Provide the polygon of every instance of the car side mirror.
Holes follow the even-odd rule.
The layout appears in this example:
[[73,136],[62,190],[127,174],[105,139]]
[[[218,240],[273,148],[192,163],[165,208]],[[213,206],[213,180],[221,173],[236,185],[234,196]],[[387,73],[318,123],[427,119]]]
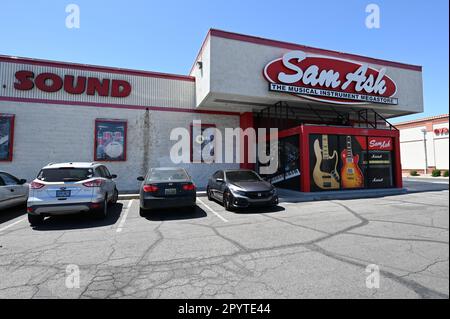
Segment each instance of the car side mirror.
[[20,179],[18,183],[18,185],[22,185],[26,183],[27,182],[26,179]]
[[138,179],[136,180],[140,181],[144,181],[146,179],[142,176],[140,176],[136,178]]
[[117,175],[116,174],[112,174],[111,177],[111,179],[113,179],[117,178]]
[[216,182],[221,183],[225,182],[224,181],[224,179],[222,178],[218,178],[217,177]]

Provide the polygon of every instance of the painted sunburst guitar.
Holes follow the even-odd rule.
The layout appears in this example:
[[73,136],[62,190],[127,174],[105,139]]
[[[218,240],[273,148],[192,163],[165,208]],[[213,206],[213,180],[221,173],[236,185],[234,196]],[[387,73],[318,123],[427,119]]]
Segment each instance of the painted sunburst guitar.
[[328,142],[328,135],[322,135],[322,150],[320,147],[319,141],[317,138],[314,142],[314,152],[316,157],[316,161],[315,166],[313,170],[313,178],[314,182],[319,188],[324,189],[336,189],[340,188],[340,179],[337,168],[339,158],[338,157],[338,153],[334,150],[332,156],[329,155]]
[[341,155],[343,164],[341,169],[341,173],[342,183],[343,188],[360,188],[364,187],[364,177],[360,168],[358,165],[359,159],[359,155],[353,155],[352,148],[351,136],[346,136],[346,149],[342,151]]

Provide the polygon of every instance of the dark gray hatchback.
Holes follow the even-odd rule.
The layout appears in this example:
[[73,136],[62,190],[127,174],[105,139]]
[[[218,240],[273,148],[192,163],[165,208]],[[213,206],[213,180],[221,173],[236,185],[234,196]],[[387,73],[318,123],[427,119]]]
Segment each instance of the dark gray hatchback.
[[262,179],[255,171],[241,169],[239,170],[222,170],[215,172],[208,181],[207,190],[207,195],[209,200],[216,200],[222,203],[226,210],[232,210],[238,208],[242,208],[268,206],[276,206],[278,203],[278,196],[275,187],[270,183]]
[[140,215],[144,216],[147,211],[153,209],[187,207],[195,209],[196,205],[196,187],[186,170],[182,168],[151,168],[145,177],[141,176],[136,179],[142,182],[140,189]]

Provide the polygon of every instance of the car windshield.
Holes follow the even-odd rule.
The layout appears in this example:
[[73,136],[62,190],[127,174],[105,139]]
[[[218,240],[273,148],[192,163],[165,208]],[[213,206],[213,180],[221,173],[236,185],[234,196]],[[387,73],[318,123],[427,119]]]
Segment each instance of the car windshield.
[[77,168],[69,167],[67,168],[60,168],[42,169],[39,174],[37,178],[42,181],[53,182],[75,181],[79,181],[91,178],[95,174],[91,168]]
[[226,172],[226,177],[228,181],[235,182],[249,182],[258,181],[262,180],[258,177],[258,175],[251,171],[232,171],[230,172]]
[[188,180],[189,178],[187,174],[184,169],[151,169],[148,175],[147,180],[152,182],[159,181],[175,181]]

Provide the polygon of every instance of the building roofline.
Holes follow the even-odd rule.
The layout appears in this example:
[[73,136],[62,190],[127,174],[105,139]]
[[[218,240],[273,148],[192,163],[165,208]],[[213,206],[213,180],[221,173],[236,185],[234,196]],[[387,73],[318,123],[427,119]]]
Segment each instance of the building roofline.
[[191,68],[190,75],[200,55],[207,40],[210,36],[214,36],[229,39],[240,41],[275,47],[293,50],[303,50],[309,53],[320,54],[340,58],[354,60],[360,62],[364,62],[394,67],[412,70],[422,72],[422,66],[380,59],[354,54],[319,48],[302,45],[289,42],[275,40],[232,32],[212,28],[208,32],[205,38],[197,56]]
[[439,115],[421,118],[419,119],[411,120],[395,123],[392,124],[397,127],[397,126],[408,125],[418,123],[425,122],[429,121],[442,119],[449,118],[449,114],[441,114],[443,115]]
[[55,61],[22,57],[9,56],[5,55],[0,55],[0,62],[20,63],[27,64],[48,66],[62,68],[66,68],[90,71],[110,73],[131,75],[147,77],[160,78],[176,80],[189,81],[194,82],[196,78],[188,75],[182,75],[148,71],[114,67],[85,64],[69,62]]

